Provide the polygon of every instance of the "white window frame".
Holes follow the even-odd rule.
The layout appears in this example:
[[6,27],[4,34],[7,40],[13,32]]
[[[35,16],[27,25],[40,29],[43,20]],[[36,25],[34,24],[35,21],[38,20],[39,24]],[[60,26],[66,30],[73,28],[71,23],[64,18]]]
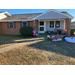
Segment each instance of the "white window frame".
[[[14,29],[14,22],[9,22],[9,29]],[[10,23],[13,23],[13,28],[10,28]]]
[[[39,32],[43,33],[45,30],[45,21],[39,21]],[[40,31],[40,27],[44,27],[44,31]],[[40,25],[40,22],[44,22],[44,25]]]
[[40,25],[40,22],[44,22],[45,21],[40,21],[39,24],[40,27],[44,27],[44,25]]
[[[55,27],[57,19],[56,21],[54,21],[54,27],[53,28],[60,28],[61,27],[61,23],[60,23],[60,27]],[[49,24],[50,24],[50,21],[49,21]],[[49,27],[51,28],[50,26]],[[60,21],[61,22],[61,21]]]
[[[60,23],[60,27],[56,27],[55,25],[55,28],[60,28],[61,26],[61,25]],[[56,22],[55,20],[55,24],[56,26]],[[61,22],[61,21],[60,20],[60,22]]]
[[[54,27],[50,27],[50,24],[49,27],[51,28],[55,28],[55,20],[54,22]],[[49,21],[49,25],[50,23],[52,21]]]

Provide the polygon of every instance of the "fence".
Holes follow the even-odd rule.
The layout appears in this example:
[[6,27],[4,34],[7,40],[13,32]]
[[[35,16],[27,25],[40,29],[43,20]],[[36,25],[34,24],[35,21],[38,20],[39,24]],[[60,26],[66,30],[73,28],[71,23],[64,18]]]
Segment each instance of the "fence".
[[71,29],[71,33],[69,34],[74,35],[75,35],[75,29]]

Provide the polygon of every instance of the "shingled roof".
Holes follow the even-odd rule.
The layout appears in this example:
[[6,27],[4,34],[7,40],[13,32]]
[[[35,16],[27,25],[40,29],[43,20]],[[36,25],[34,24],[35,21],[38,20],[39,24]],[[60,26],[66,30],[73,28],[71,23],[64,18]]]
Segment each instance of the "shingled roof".
[[35,13],[33,14],[22,14],[12,15],[9,17],[2,19],[3,20],[22,20],[29,21],[35,17],[43,13]]
[[60,12],[62,13],[70,16],[73,17],[73,16],[68,13],[68,12],[62,11],[64,12]]
[[[12,15],[9,17],[5,18],[1,20],[0,21],[0,22],[5,21],[9,21],[7,20],[14,21],[30,21],[34,18],[42,14],[43,13],[35,13],[31,14],[22,14]],[[60,12],[67,15],[73,17],[73,16],[66,12]]]

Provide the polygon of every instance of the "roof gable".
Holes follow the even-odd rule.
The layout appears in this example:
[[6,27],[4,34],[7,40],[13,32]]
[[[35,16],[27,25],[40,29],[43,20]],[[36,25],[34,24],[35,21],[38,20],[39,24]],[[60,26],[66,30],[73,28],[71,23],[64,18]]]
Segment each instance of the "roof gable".
[[0,14],[2,14],[6,15],[10,17],[11,15],[6,11],[2,12],[0,12]]
[[52,9],[49,10],[38,16],[32,19],[34,20],[35,18],[35,20],[44,19],[59,19],[70,18],[74,18],[70,16],[57,11]]

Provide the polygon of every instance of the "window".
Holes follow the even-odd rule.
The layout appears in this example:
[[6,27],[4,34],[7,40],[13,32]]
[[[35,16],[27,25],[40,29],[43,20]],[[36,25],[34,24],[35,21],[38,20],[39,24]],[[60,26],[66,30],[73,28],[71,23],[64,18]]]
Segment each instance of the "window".
[[56,21],[55,23],[55,27],[58,27],[56,28],[60,27],[60,21]]
[[16,29],[16,23],[14,22],[7,22],[7,28],[10,29]]
[[23,22],[23,26],[26,26],[26,22]]
[[40,22],[40,26],[43,26],[44,24],[44,22]]
[[44,31],[44,27],[40,27],[40,31]]
[[54,28],[54,21],[50,21],[50,28]]
[[9,28],[14,28],[14,23],[12,22],[9,23]]

